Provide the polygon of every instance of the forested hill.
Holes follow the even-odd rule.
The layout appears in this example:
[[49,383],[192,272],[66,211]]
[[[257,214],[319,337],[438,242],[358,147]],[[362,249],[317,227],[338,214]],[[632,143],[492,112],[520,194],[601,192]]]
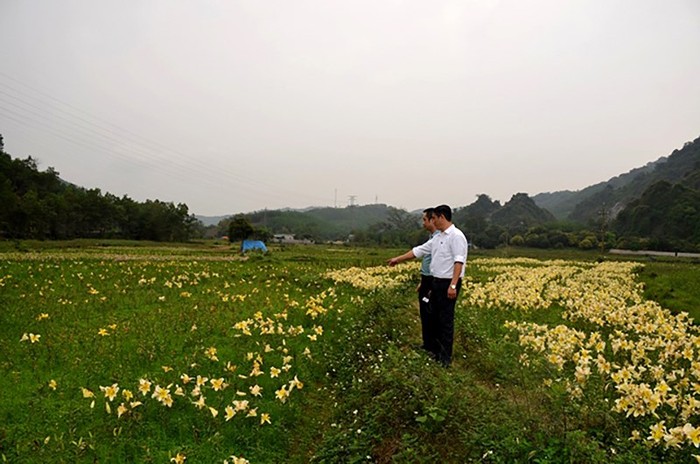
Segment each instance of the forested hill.
[[578,191],[572,191],[568,190],[555,192],[540,193],[533,196],[533,200],[540,207],[546,209],[550,212],[558,219],[569,219],[578,204],[584,202],[599,193],[607,189],[623,187],[633,181],[639,175],[643,175],[654,170],[658,164],[664,163],[667,159],[665,156],[655,161],[649,163],[643,167],[633,169],[628,172],[612,178],[609,180],[595,184]]
[[556,219],[550,212],[537,206],[533,200],[525,193],[517,193],[507,202],[503,205],[484,194],[479,195],[475,202],[465,207],[456,209],[453,216],[454,222],[462,228],[467,236],[478,246],[491,248],[508,242],[510,236],[518,234],[525,235],[528,230],[534,229],[553,224]]
[[[382,204],[339,208],[315,208],[304,211],[276,210],[256,211],[245,216],[258,233],[291,234],[298,239],[325,240],[346,240],[350,237],[357,243],[404,246],[419,244],[425,240],[426,233],[420,226],[421,210],[410,212]],[[454,208],[453,222],[481,247],[490,247],[498,245],[502,239],[510,234],[525,233],[529,229],[544,226],[555,222],[554,216],[546,210],[539,208],[526,193],[517,193],[504,206],[483,194],[470,206]],[[225,235],[232,217],[218,223],[218,234]]]
[[[700,190],[688,186],[688,184],[697,185],[700,174],[700,169],[693,174],[683,179],[691,182],[680,182],[673,184],[666,181],[659,181],[644,191],[640,198],[634,200],[624,209],[620,213],[612,223],[614,229],[620,237],[645,237],[650,247],[658,249],[683,250],[691,250],[696,249],[700,243]],[[635,247],[637,241],[632,239],[625,243],[625,247]]]
[[[487,248],[510,244],[540,247],[626,247],[650,249],[693,251],[700,248],[700,137],[665,158],[582,191],[535,195],[532,199],[526,193],[517,193],[504,206],[482,193],[473,204],[463,207],[453,204],[455,224],[463,230],[474,245]],[[206,234],[203,225],[190,214],[186,205],[169,203],[156,200],[139,203],[126,196],[120,198],[96,189],[85,189],[63,181],[55,170],[39,171],[33,158],[14,159],[4,151],[0,138],[0,238],[19,239],[123,238],[140,240],[185,241]],[[273,234],[288,234],[315,241],[351,241],[358,244],[396,246],[415,245],[425,240],[425,232],[420,226],[420,210],[412,212],[382,204],[339,208],[311,208],[303,211],[281,210],[264,210],[240,215],[263,237]],[[209,237],[228,235],[232,216],[205,230]],[[566,204],[570,221],[559,221],[548,209],[561,212]]]
[[[368,231],[381,235],[391,243],[397,235],[397,231],[412,233],[419,231],[420,212],[409,212],[383,204],[360,205],[341,208],[324,207],[320,208],[312,208],[302,211],[288,210],[261,210],[244,215],[254,227],[266,230],[274,234],[293,234],[297,239],[326,240],[345,240],[352,235],[356,235],[361,241]],[[218,224],[217,230],[219,234],[225,234],[232,218],[228,217]]]
[[668,157],[663,157],[640,168],[635,169],[607,181],[596,184],[579,191],[565,191],[550,193],[542,193],[535,195],[533,199],[537,205],[548,210],[559,219],[569,219],[582,223],[586,223],[596,219],[604,205],[609,216],[614,217],[629,203],[641,197],[645,190],[661,180],[673,184],[679,183],[693,188],[692,183],[693,172],[700,170],[700,137],[691,142],[687,142],[681,149],[674,150]]
[[0,225],[0,238],[19,239],[67,239],[93,237],[98,238],[119,238],[162,241],[186,241],[196,233],[197,223],[185,204],[166,203],[157,200],[140,203],[125,196],[120,198],[108,193],[104,194],[98,189],[84,189],[61,180],[58,172],[51,168],[44,171],[39,171],[35,160],[30,157],[23,159],[14,159],[4,151],[3,140],[0,134]]

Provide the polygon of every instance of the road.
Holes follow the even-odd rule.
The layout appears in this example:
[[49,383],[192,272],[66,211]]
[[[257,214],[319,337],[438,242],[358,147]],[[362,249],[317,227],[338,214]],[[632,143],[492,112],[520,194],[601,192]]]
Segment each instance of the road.
[[679,257],[700,258],[700,253],[678,252],[651,251],[649,250],[632,250],[614,249],[610,249],[609,253],[613,254],[628,255],[655,256],[675,257]]

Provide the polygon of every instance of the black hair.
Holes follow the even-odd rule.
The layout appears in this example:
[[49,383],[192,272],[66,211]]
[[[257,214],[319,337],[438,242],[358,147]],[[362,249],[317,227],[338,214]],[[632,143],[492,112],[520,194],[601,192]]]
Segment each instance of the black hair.
[[423,212],[426,216],[429,220],[430,219],[435,216],[435,209],[431,207],[430,208],[426,208]]
[[445,217],[446,220],[451,222],[452,218],[452,212],[451,208],[447,205],[442,204],[434,208],[434,214],[437,216],[441,216]]

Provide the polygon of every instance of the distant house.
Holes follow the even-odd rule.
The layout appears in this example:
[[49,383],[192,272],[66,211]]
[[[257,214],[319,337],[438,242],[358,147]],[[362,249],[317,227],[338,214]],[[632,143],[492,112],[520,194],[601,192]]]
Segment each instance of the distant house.
[[293,234],[274,234],[273,237],[273,241],[277,243],[284,244],[311,244],[315,243],[311,240],[305,239],[296,239]]

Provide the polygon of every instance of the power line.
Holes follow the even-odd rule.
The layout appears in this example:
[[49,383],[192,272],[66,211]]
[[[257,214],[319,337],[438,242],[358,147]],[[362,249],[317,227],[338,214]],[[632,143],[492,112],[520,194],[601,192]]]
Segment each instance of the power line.
[[[161,155],[163,149],[153,150],[138,144],[133,144],[133,139],[128,139],[131,141],[130,152],[137,155],[142,155],[138,158],[145,158],[149,161],[151,165],[165,167],[170,170],[174,167],[183,168],[183,173],[187,173],[191,178],[192,170],[192,166],[185,166],[173,158],[179,158],[194,166],[197,171],[201,173],[206,177],[211,176],[211,174],[219,175],[224,174],[235,178],[237,177],[244,182],[248,180],[234,173],[227,173],[222,169],[212,171],[209,166],[205,167],[202,163],[187,157],[163,146],[170,156]],[[76,119],[85,122],[109,135],[102,133],[98,133],[91,129],[87,129],[81,124],[64,117],[56,116],[61,120],[68,122],[77,128],[83,134],[87,133],[88,136],[97,135],[114,143],[123,145],[126,139],[119,134],[110,129],[105,128],[79,117]],[[102,152],[110,156],[116,154],[112,147],[97,147],[93,146],[93,148],[97,148]],[[76,117],[72,114],[67,112],[60,108],[56,108],[61,112],[71,117]],[[124,129],[122,130],[140,139],[144,139],[130,131]],[[14,96],[14,98],[26,104],[28,103]],[[0,84],[13,88],[4,83],[0,82]],[[47,119],[43,114],[38,116]],[[117,156],[123,159],[129,160],[122,156]],[[42,101],[35,97],[29,96],[29,97]],[[163,162],[168,162],[167,164],[163,166]],[[66,103],[66,105],[72,107],[72,105]],[[35,114],[37,113],[24,109]],[[29,104],[35,108],[37,106]],[[226,180],[230,179],[226,176]],[[28,94],[24,93],[25,97]],[[43,94],[40,90],[38,92]]]
[[[34,121],[30,121],[34,124],[40,124],[46,126],[42,129],[58,138],[59,138],[78,146],[89,149],[95,149],[95,146],[90,144],[90,142],[83,141],[74,137],[67,136],[53,129],[44,123]],[[13,111],[6,108],[0,107],[1,112],[2,111],[6,113],[1,115],[7,119],[11,120],[25,127],[34,127],[26,123],[26,116]],[[117,153],[113,153],[117,157],[121,157]],[[137,162],[133,160],[128,161]]]
[[[14,92],[10,93],[0,90],[0,93],[13,99],[12,103],[6,98],[2,99],[6,106],[0,108],[15,117],[4,115],[31,130],[38,124],[51,134],[64,140],[128,162],[153,167],[157,167],[161,170],[176,171],[191,180],[193,171],[198,172],[201,179],[213,184],[215,177],[225,182],[233,179],[239,182],[242,187],[283,199],[293,196],[312,198],[317,202],[320,198],[293,191],[285,190],[254,178],[243,176],[220,166],[214,168],[210,165],[191,158],[158,142],[146,138],[127,129],[120,127],[81,110],[40,90],[27,85],[0,71],[1,76],[24,87],[41,96],[32,95],[6,82],[0,81],[0,85]],[[109,143],[124,146],[128,140],[128,152],[133,156],[126,156],[115,151],[114,147],[103,145]],[[55,131],[50,125],[57,121],[71,132],[70,137]],[[51,108],[50,115],[44,114],[45,109],[27,100],[27,98]],[[32,116],[8,109],[8,104]],[[76,132],[87,138],[77,139]],[[75,115],[75,111],[86,116]],[[26,98],[21,98],[15,94],[20,94]],[[128,134],[129,138],[122,136]]]

